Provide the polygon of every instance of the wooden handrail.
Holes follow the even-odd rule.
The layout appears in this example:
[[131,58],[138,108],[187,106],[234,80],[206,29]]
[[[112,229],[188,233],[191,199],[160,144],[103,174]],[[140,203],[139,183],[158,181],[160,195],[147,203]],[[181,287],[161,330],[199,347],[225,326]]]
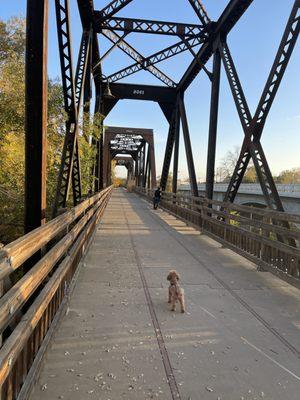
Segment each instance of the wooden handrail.
[[95,212],[101,203],[101,200],[98,201],[77,223],[68,234],[67,234],[43,257],[31,268],[29,272],[22,277],[0,300],[0,331],[2,331],[7,325],[16,312],[23,306],[39,285],[46,277],[53,268],[54,266],[67,251],[83,228]]
[[72,209],[59,216],[42,226],[23,236],[4,247],[0,251],[0,281],[4,278],[20,267],[23,263],[66,228],[80,216],[86,210],[102,198],[112,189],[109,187],[87,199]]
[[[47,223],[51,226],[50,233],[48,227],[43,226],[35,231],[46,233],[53,238],[71,223],[76,221],[71,230],[62,237],[0,300],[0,328],[2,332],[10,321],[39,287],[41,290],[30,306],[25,315],[21,318],[16,327],[0,349],[0,386],[1,398],[12,391],[18,394],[20,390],[27,393],[32,382],[30,379],[23,381],[36,356],[36,352],[39,347],[42,351],[43,342],[57,312],[65,302],[68,289],[77,265],[89,242],[96,226],[105,209],[113,188],[109,187],[63,215],[56,218],[55,224]],[[35,232],[13,243],[9,248],[9,257],[15,257],[18,253],[17,243],[27,247],[36,236]],[[35,245],[35,249],[42,247],[48,241],[44,238]],[[56,227],[58,220],[62,222],[63,228]],[[26,257],[17,258],[16,266]],[[33,354],[23,351],[28,348],[32,348]],[[41,286],[48,275],[49,279],[45,286]],[[53,274],[49,278],[49,273],[56,267]],[[26,353],[26,362],[22,361]]]

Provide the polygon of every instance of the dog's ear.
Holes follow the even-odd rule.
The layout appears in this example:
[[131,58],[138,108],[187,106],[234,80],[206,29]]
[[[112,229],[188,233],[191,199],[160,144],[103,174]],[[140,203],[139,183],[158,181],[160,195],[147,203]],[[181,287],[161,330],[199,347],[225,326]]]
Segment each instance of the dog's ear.
[[169,272],[168,277],[167,275],[167,280],[170,281],[172,277],[172,272]]
[[176,271],[176,277],[178,281],[180,280],[180,276]]

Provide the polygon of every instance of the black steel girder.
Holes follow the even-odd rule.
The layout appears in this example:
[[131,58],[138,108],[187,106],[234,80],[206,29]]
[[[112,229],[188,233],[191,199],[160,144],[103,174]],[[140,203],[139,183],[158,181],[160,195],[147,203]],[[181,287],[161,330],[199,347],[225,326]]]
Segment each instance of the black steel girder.
[[[91,29],[93,24],[94,12],[94,4],[93,0],[77,0],[79,12],[82,24],[83,30],[87,31]],[[100,62],[100,56],[99,45],[97,36],[96,32],[93,32],[92,47],[92,61],[94,78],[97,85],[101,80],[102,70]]]
[[[160,102],[164,103],[171,104],[176,102],[177,93],[175,88],[165,87],[163,86],[147,85],[131,84],[121,83],[110,83],[110,88],[113,98],[108,100],[115,102],[122,99],[143,100],[152,101],[160,103]],[[104,90],[107,84],[102,83],[102,90]]]
[[[151,73],[153,68],[157,68],[154,65],[165,60],[170,58],[176,55],[186,51],[199,45],[203,42],[205,36],[203,33],[201,36],[187,39],[179,42],[151,55],[147,57],[143,57],[142,59],[138,59],[137,62],[110,75],[106,78],[111,82],[115,82],[139,71],[144,69],[148,69]],[[176,87],[177,85],[173,81],[167,86]]]
[[100,12],[103,17],[104,18],[108,18],[114,15],[115,14],[127,5],[133,1],[134,0],[112,0],[107,6],[103,8]]
[[224,65],[238,112],[243,126],[245,137],[237,164],[225,195],[225,201],[234,201],[234,199],[247,168],[250,160],[252,157],[259,180],[268,205],[271,208],[283,211],[283,207],[262,148],[260,142],[261,137],[266,119],[279,87],[293,50],[300,31],[300,0],[296,0],[290,16],[271,70],[256,111],[254,117],[252,118],[229,50],[227,45],[223,44],[220,49]]
[[53,211],[55,217],[59,208],[66,207],[66,203],[68,198],[71,180],[72,180],[73,198],[74,205],[78,204],[82,197],[79,147],[78,144],[78,115],[81,101],[83,94],[83,87],[86,82],[86,76],[87,66],[90,59],[89,52],[92,37],[90,32],[84,32],[82,38],[78,59],[76,78],[74,76],[72,59],[71,38],[69,14],[69,0],[55,0],[58,38],[63,88],[65,108],[68,118],[66,122],[66,132],[61,162]]
[[116,33],[108,30],[102,30],[102,34],[113,43],[120,49],[130,57],[135,60],[137,65],[141,67],[140,69],[144,69],[147,70],[166,85],[172,87],[176,87],[176,83],[171,79],[164,73],[157,68],[151,65],[146,65],[145,61],[145,57],[143,56],[130,45]]
[[226,37],[233,27],[238,21],[242,16],[254,0],[231,0],[220,17],[216,23],[212,23],[209,31],[209,35],[201,47],[197,55],[197,59],[194,59],[186,71],[182,78],[178,84],[178,89],[181,91],[185,91],[190,85],[202,69],[201,64],[205,65],[213,53],[213,47],[215,39],[219,36]]
[[205,28],[208,28],[209,24],[210,26],[211,21],[207,14],[207,13],[203,5],[201,0],[189,0],[189,2],[192,6],[195,12],[199,18]]
[[48,83],[47,78],[47,54],[48,32],[48,0],[29,0],[27,4],[26,35],[26,58],[25,81],[25,188],[24,232],[27,233],[40,226],[46,222],[46,175],[47,161],[46,157],[47,139],[47,103],[48,99],[47,92]]
[[147,20],[143,19],[125,18],[115,17],[103,19],[100,11],[95,11],[94,28],[96,32],[101,33],[103,29],[115,31],[132,32],[154,34],[158,34],[175,36],[194,37],[200,35],[202,32],[203,28],[201,25],[180,23],[163,21]]

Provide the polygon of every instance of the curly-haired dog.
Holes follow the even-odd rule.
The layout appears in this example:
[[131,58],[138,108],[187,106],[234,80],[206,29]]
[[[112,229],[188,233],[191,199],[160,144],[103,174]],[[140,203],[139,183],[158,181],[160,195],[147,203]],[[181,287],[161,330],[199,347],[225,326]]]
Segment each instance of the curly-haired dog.
[[176,303],[178,301],[179,301],[181,308],[181,312],[183,313],[185,312],[184,291],[179,285],[178,282],[180,278],[179,275],[176,270],[170,270],[167,279],[170,283],[169,290],[169,298],[168,303],[171,303],[172,307],[171,306],[171,311],[175,311]]

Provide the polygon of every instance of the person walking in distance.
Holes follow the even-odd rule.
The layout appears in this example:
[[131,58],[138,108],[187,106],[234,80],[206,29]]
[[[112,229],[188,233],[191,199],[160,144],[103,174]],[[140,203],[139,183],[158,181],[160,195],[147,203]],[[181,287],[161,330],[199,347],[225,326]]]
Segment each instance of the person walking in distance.
[[159,186],[155,191],[154,193],[153,204],[153,208],[156,209],[158,208],[159,203],[161,199],[161,191]]

